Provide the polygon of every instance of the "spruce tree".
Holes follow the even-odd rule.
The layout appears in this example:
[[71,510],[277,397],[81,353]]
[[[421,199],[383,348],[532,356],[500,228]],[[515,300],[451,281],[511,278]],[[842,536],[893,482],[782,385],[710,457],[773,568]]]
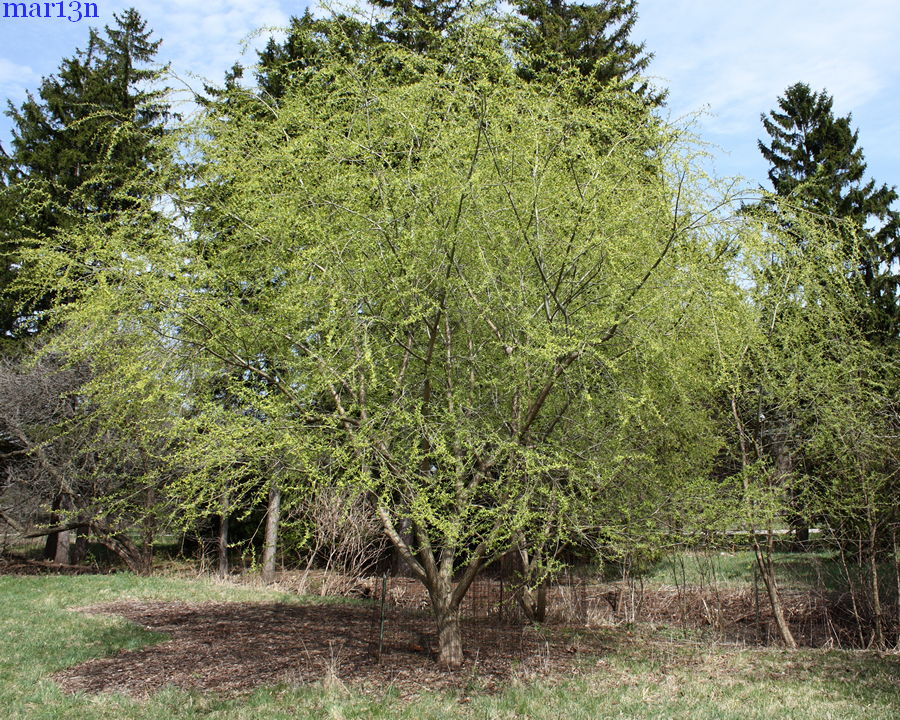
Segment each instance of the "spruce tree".
[[[292,83],[307,73],[313,72],[325,62],[328,54],[333,53],[348,57],[355,55],[364,47],[378,41],[376,29],[354,17],[339,14],[328,18],[317,18],[307,9],[301,17],[292,17],[286,38],[280,42],[271,37],[264,50],[258,53],[259,61],[256,71],[256,78],[259,89],[270,99],[279,99],[283,97]],[[232,80],[243,72],[237,67],[232,70],[223,95],[221,91],[218,95],[220,100],[229,95],[227,91],[237,88]],[[229,101],[235,101],[232,92]]]
[[[389,16],[373,23],[351,14],[337,14],[323,18],[316,17],[307,9],[301,17],[292,17],[286,38],[280,42],[272,38],[260,55],[255,77],[259,88],[269,98],[277,100],[284,96],[291,84],[310,74],[334,57],[359,57],[364,50],[388,44],[405,48],[419,54],[433,55],[439,52],[448,34],[456,27],[467,8],[472,8],[470,0],[374,0],[374,5],[389,11]],[[211,93],[220,100],[223,100],[223,90]],[[228,102],[235,101],[233,92]]]
[[[114,17],[115,25],[106,27],[103,34],[91,28],[87,46],[61,62],[57,73],[43,79],[36,97],[31,92],[19,108],[8,102],[7,115],[13,120],[13,135],[9,153],[2,156],[0,199],[0,237],[5,287],[15,274],[23,245],[30,238],[51,236],[88,213],[110,214],[134,202],[128,197],[140,193],[134,179],[157,158],[157,139],[162,135],[169,109],[162,99],[164,90],[147,89],[161,77],[161,70],[150,66],[162,41],[151,39],[151,33],[137,11],[130,9]],[[4,309],[1,331],[8,335],[35,330],[36,315],[25,322],[11,306]],[[32,308],[39,311],[50,302],[46,297]]]
[[795,83],[778,100],[778,108],[761,117],[770,144],[759,141],[757,146],[770,165],[768,175],[776,194],[791,199],[804,208],[841,222],[849,242],[858,243],[858,272],[865,288],[860,317],[868,336],[880,342],[896,342],[900,328],[900,277],[897,272],[897,264],[900,259],[900,213],[892,207],[898,196],[895,188],[864,180],[866,166],[862,149],[858,145],[858,131],[851,128],[852,116],[834,117],[833,98],[824,91],[814,93],[806,83]]
[[465,12],[474,6],[473,0],[373,0],[373,5],[390,10],[390,19],[380,27],[385,40],[396,43],[414,52],[428,54],[432,53],[441,46],[443,36],[457,24]]
[[562,66],[574,66],[586,80],[584,99],[589,101],[594,87],[616,81],[627,83],[651,105],[662,104],[666,95],[650,88],[648,84],[637,77],[647,69],[653,55],[645,51],[645,43],[634,43],[630,37],[638,17],[636,0],[602,0],[593,4],[570,2],[563,0],[514,0],[513,4],[521,17],[521,22],[515,24],[512,31],[515,45],[522,55],[520,74],[527,79],[536,79]]

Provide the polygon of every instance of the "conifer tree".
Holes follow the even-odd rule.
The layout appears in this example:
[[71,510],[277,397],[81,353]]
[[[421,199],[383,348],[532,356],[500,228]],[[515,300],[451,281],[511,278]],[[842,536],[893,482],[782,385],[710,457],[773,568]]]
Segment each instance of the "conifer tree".
[[523,19],[513,29],[515,45],[523,54],[520,74],[527,79],[535,79],[561,65],[574,66],[588,82],[584,95],[588,101],[592,94],[592,88],[615,81],[633,82],[633,88],[653,106],[664,102],[665,95],[650,88],[647,83],[636,79],[648,66],[653,56],[645,51],[645,43],[634,43],[630,37],[638,17],[636,0],[605,0],[592,4],[572,2],[565,0],[514,0],[514,6]]
[[[43,79],[36,97],[32,92],[19,108],[8,102],[7,115],[13,120],[13,135],[9,153],[4,153],[0,167],[0,238],[5,287],[15,274],[23,243],[34,237],[49,237],[89,213],[110,214],[133,202],[129,197],[140,192],[134,181],[158,153],[155,141],[163,132],[169,108],[163,101],[163,90],[147,88],[160,78],[162,70],[150,66],[160,45],[136,10],[130,9],[114,17],[115,25],[106,27],[103,34],[91,28],[87,46],[61,62],[57,73]],[[34,317],[25,323],[11,306],[1,319],[6,335],[35,330]],[[38,301],[36,310],[47,303]]]
[[390,12],[389,17],[372,24],[358,17],[339,13],[323,18],[316,17],[307,9],[301,17],[292,17],[286,39],[280,42],[270,39],[265,49],[260,53],[256,76],[259,89],[272,99],[282,98],[292,83],[321,66],[335,52],[344,57],[359,56],[362,50],[386,44],[404,48],[418,54],[431,55],[439,52],[449,32],[455,28],[466,10],[474,5],[467,0],[374,0],[373,4]]
[[793,200],[806,209],[843,222],[848,239],[859,244],[859,273],[865,288],[861,321],[870,337],[881,342],[895,342],[900,328],[900,278],[895,267],[900,257],[900,212],[891,207],[898,198],[896,189],[864,178],[866,166],[862,149],[858,145],[858,131],[851,127],[852,116],[834,117],[832,97],[824,91],[814,93],[806,83],[795,83],[778,100],[778,108],[761,118],[770,141],[767,146],[761,139],[757,146],[771,166],[768,175],[776,194]]
[[[362,47],[377,41],[376,29],[356,18],[340,14],[325,18],[317,18],[307,9],[301,17],[292,17],[286,38],[280,42],[271,37],[266,48],[260,52],[256,76],[259,89],[271,99],[280,99],[285,95],[291,83],[307,72],[313,71],[325,61],[325,56],[337,49],[340,54],[349,57],[355,55]],[[236,67],[232,72],[233,77],[237,71],[239,77],[242,70]]]
[[433,52],[440,46],[442,36],[452,29],[466,11],[474,6],[472,0],[373,0],[373,4],[391,11],[390,20],[383,24],[381,30],[385,39],[398,44],[414,52],[427,54]]

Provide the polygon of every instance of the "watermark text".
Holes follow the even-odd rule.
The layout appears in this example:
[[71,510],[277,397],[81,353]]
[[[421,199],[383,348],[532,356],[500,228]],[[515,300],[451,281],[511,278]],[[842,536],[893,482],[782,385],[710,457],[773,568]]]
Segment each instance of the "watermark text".
[[72,22],[78,22],[84,19],[98,19],[98,5],[94,2],[82,2],[78,0],[61,0],[57,2],[3,2],[3,18],[47,18],[66,19]]

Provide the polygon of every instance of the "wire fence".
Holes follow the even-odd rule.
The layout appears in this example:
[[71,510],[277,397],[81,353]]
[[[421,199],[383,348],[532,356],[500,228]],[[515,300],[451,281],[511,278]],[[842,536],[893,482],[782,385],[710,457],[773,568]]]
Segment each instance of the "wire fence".
[[[775,645],[781,641],[764,584],[755,569],[750,583],[723,578],[715,566],[715,558],[712,553],[696,555],[692,571],[674,569],[671,582],[661,582],[659,576],[649,580],[629,572],[616,578],[602,577],[590,568],[571,568],[550,579],[544,586],[546,613],[541,624],[579,630],[643,623],[674,638],[746,645]],[[780,595],[785,616],[798,643],[808,647],[872,648],[874,639],[871,629],[872,608],[866,606],[865,598],[840,587],[835,578],[824,574],[806,579],[804,587],[781,588]],[[427,591],[416,579],[387,573],[371,580],[371,595],[373,599],[371,644],[376,658],[390,652],[436,653],[436,632]],[[532,625],[520,602],[522,586],[513,576],[484,573],[473,582],[460,608],[460,621],[475,652],[490,652],[491,629]],[[896,592],[886,586],[881,609],[881,624],[890,645],[900,645],[900,609]]]

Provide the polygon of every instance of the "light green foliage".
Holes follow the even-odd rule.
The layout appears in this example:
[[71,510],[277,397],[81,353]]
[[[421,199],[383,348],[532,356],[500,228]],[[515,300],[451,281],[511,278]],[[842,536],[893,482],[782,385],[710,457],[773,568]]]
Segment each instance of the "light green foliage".
[[[508,546],[515,533],[530,528],[558,543],[615,518],[622,534],[638,527],[665,503],[666,489],[703,470],[716,443],[697,398],[715,358],[711,349],[719,295],[727,291],[705,228],[711,216],[693,205],[691,182],[663,127],[637,112],[638,98],[613,90],[590,108],[573,101],[577,78],[563,76],[554,88],[519,81],[491,30],[476,26],[460,36],[456,66],[435,68],[426,59],[388,48],[372,49],[389,57],[336,58],[275,107],[239,109],[225,122],[210,113],[192,131],[203,166],[193,182],[205,206],[191,206],[191,187],[177,199],[186,219],[161,224],[152,214],[121,214],[69,238],[95,269],[93,286],[73,285],[82,302],[66,309],[66,322],[114,377],[102,392],[154,416],[152,396],[168,396],[168,426],[181,425],[184,465],[197,469],[179,480],[177,491],[201,506],[217,496],[215,478],[240,485],[242,468],[274,457],[291,491],[320,482],[351,483],[371,494],[393,522],[406,517],[433,535],[434,546],[494,553]],[[229,221],[228,234],[183,228],[193,211]],[[69,259],[44,249],[45,276],[67,277]]]
[[738,423],[738,438],[744,465],[741,475],[749,521],[757,527],[765,527],[776,521],[791,499],[801,493],[805,458],[809,458],[809,441],[825,430],[823,413],[835,402],[853,395],[854,375],[862,367],[861,354],[868,350],[854,322],[855,282],[847,273],[853,259],[840,235],[818,216],[771,197],[766,199],[779,210],[768,219],[752,213],[740,241],[747,298],[738,342],[728,346],[738,354],[722,364],[732,372],[724,384],[733,403],[731,423]]
[[[383,45],[322,61],[277,104],[236,103],[224,119],[213,109],[177,137],[183,157],[198,161],[194,173],[168,201],[174,212],[127,208],[111,219],[96,217],[65,236],[66,253],[49,244],[34,255],[34,280],[61,284],[72,303],[60,309],[70,352],[89,355],[99,373],[97,401],[138,417],[146,431],[172,438],[165,446],[183,471],[170,490],[188,517],[219,507],[225,490],[240,504],[262,492],[261,478],[278,477],[286,498],[301,498],[321,483],[350,486],[369,497],[387,532],[432,594],[454,611],[472,574],[451,594],[453,569],[476,569],[517,542],[532,547],[619,545],[651,538],[682,521],[671,498],[683,484],[706,474],[720,442],[702,397],[721,375],[738,296],[723,266],[720,215],[679,153],[672,132],[651,117],[634,93],[609,87],[589,107],[577,101],[579,75],[562,73],[553,87],[519,79],[493,26],[474,23],[454,34],[453,66]],[[159,191],[172,191],[179,177],[165,173]],[[91,267],[91,284],[82,282],[72,268]],[[411,522],[412,544],[397,529]]]
[[856,256],[841,240],[843,234],[827,227],[828,221],[800,210],[783,208],[779,214],[790,229],[780,231],[781,248],[758,283],[755,301],[761,311],[759,326],[764,336],[757,362],[760,403],[791,430],[789,453],[794,456],[794,474],[813,515],[835,523],[841,515],[860,517],[870,510],[883,515],[885,525],[890,517],[900,460],[892,436],[896,432],[898,372],[897,360],[872,341],[867,341],[858,325],[856,304],[862,279],[848,273]]

